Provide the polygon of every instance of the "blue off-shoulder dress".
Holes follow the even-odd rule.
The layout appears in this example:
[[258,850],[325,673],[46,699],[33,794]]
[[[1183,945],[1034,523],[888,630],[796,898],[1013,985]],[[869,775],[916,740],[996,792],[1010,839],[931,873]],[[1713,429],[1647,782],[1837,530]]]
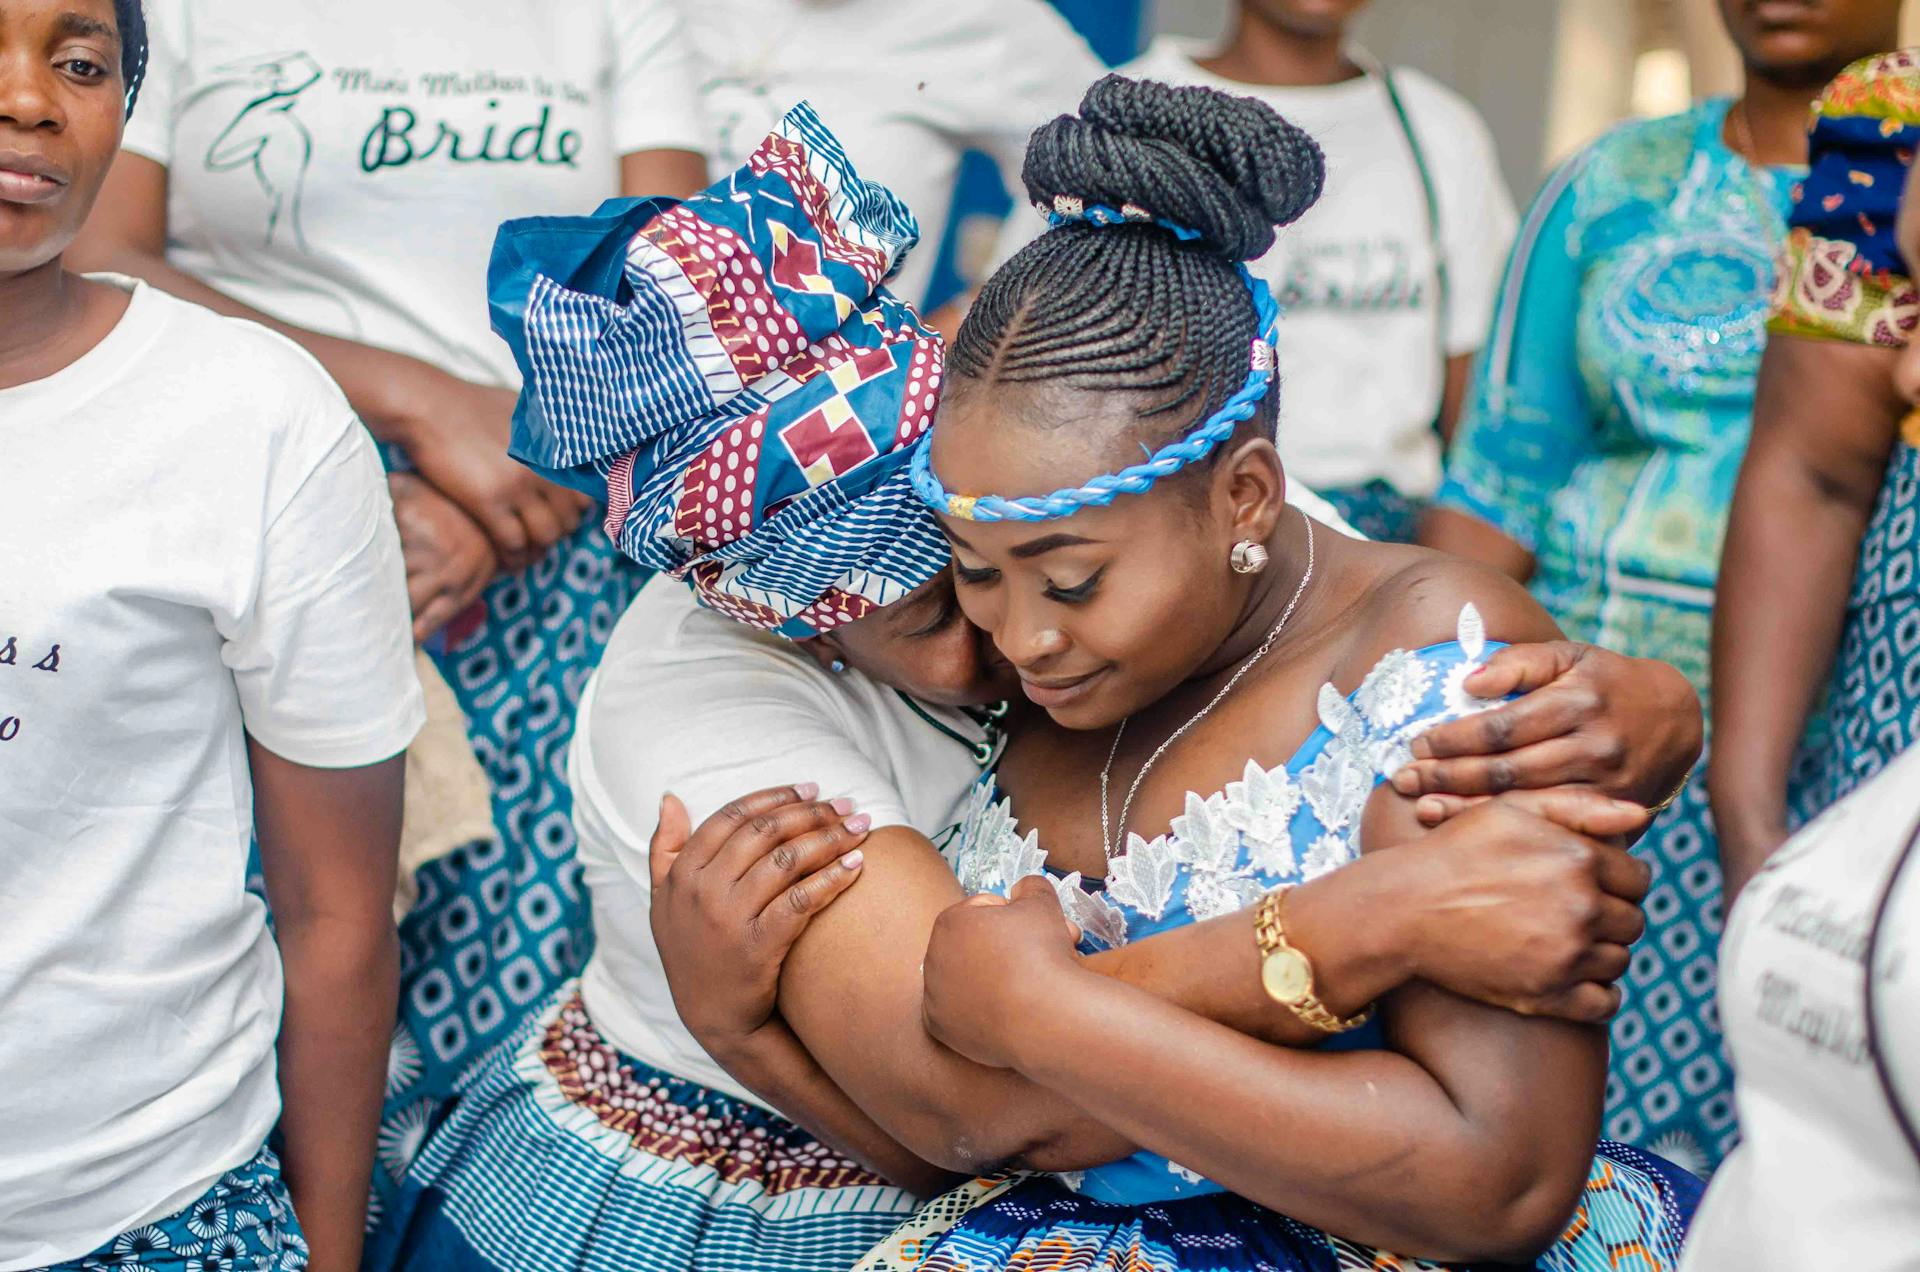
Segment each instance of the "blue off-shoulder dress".
[[[1076,874],[1049,877],[1091,952],[1240,909],[1275,887],[1304,882],[1357,859],[1360,817],[1375,786],[1410,758],[1410,741],[1434,725],[1494,705],[1467,692],[1463,683],[1493,648],[1472,606],[1462,611],[1456,641],[1384,656],[1351,696],[1323,686],[1319,701],[1320,725],[1289,762],[1268,771],[1249,761],[1242,778],[1206,798],[1189,792],[1184,811],[1158,839],[1131,836],[1100,887],[1090,887]],[[1125,1269],[1129,1272],[1345,1272],[1349,1269],[1429,1269],[1441,1266],[1352,1243],[1245,1200],[1179,1163],[1145,1151],[1096,1169],[1019,1180],[955,1217],[956,1206],[931,1205],[869,1256],[862,1271],[985,1272],[992,1269]],[[1702,1186],[1690,1173],[1631,1147],[1601,1142],[1586,1187],[1561,1239],[1534,1266],[1549,1272],[1670,1272]],[[1019,878],[1045,872],[1037,831],[1023,836],[989,776],[975,789],[963,824],[945,851],[967,890],[1007,893]],[[1376,1022],[1327,1043],[1332,1048],[1379,1048],[1385,1042]]]

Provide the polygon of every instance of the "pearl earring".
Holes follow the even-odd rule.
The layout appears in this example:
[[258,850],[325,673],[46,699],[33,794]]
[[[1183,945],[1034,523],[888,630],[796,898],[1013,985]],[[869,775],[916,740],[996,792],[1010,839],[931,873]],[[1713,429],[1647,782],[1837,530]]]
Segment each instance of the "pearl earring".
[[1256,574],[1264,570],[1268,564],[1269,554],[1263,545],[1248,539],[1243,539],[1234,545],[1230,553],[1230,566],[1234,572],[1242,574]]
[[833,659],[830,664],[830,671],[836,675],[844,674],[848,668],[846,663],[839,659]]

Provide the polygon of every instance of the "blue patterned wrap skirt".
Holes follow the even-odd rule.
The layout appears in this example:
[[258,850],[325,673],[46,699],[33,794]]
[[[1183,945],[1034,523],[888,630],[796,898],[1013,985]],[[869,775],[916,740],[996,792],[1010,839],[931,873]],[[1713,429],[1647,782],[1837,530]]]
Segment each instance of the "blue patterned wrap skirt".
[[769,1111],[665,1073],[617,1050],[600,1035],[570,983],[468,1076],[435,1125],[415,1127],[406,1142],[382,1146],[401,1184],[368,1256],[369,1265],[447,1272],[835,1272],[850,1266],[913,1212],[918,1201]]
[[229,1171],[203,1195],[175,1214],[121,1234],[84,1257],[41,1268],[38,1272],[102,1272],[106,1269],[142,1269],[151,1272],[300,1272],[308,1266],[308,1250],[285,1186],[277,1156],[264,1146],[251,1160]]

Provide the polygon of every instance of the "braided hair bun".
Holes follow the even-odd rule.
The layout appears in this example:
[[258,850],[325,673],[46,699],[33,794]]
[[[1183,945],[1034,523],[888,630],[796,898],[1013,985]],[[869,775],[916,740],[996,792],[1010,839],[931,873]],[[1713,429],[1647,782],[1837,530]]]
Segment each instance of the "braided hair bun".
[[1272,246],[1275,228],[1295,221],[1313,205],[1322,191],[1325,161],[1315,140],[1263,102],[1202,87],[1179,87],[1110,74],[1088,88],[1077,115],[1062,115],[1032,134],[1022,175],[1031,199],[1051,209],[1058,196],[1119,209],[1131,203],[1159,218],[1199,231],[1201,245],[1234,261],[1258,258]]

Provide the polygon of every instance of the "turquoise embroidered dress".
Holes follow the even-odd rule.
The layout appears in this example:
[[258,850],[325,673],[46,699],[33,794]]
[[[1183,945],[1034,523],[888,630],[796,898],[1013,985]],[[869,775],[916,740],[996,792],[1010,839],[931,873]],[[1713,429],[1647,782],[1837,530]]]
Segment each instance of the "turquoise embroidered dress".
[[[1677,116],[1625,125],[1599,139],[1551,178],[1527,216],[1509,264],[1492,333],[1436,502],[1487,521],[1534,553],[1533,591],[1570,636],[1680,667],[1707,701],[1711,607],[1727,513],[1748,434],[1777,246],[1783,237],[1795,171],[1752,168],[1720,140],[1728,103],[1714,100]],[[1714,955],[1721,929],[1720,878],[1701,770],[1644,839],[1639,849],[1656,866],[1647,937],[1635,948],[1625,1007],[1614,1023],[1607,1133],[1704,1170],[1722,1156],[1736,1135],[1729,1073],[1714,1009]]]
[[[1309,880],[1356,859],[1361,815],[1376,784],[1409,759],[1410,741],[1435,724],[1493,705],[1466,692],[1463,683],[1490,650],[1477,610],[1462,611],[1457,641],[1384,656],[1350,697],[1326,685],[1319,695],[1320,725],[1289,762],[1268,771],[1249,761],[1240,780],[1211,795],[1188,794],[1184,813],[1153,841],[1132,834],[1101,887],[1090,887],[1076,874],[1051,879],[1069,914],[1082,926],[1088,952],[1243,908],[1276,886]],[[1225,1192],[1193,1169],[1143,1151],[1106,1167],[1024,1181],[972,1210],[943,1234],[918,1223],[870,1257],[867,1267],[953,1272],[1014,1268],[1124,1268],[1136,1272],[1226,1272],[1231,1269],[1313,1272],[1435,1266],[1358,1246]],[[1700,1186],[1690,1175],[1624,1146],[1603,1144],[1568,1232],[1536,1265],[1555,1272],[1602,1268],[1654,1272],[1672,1269]],[[972,796],[963,825],[944,851],[967,890],[1007,893],[1018,879],[1045,870],[1037,832],[1019,835],[1009,806],[986,778]],[[1342,1049],[1383,1046],[1382,1033],[1372,1025],[1328,1043]]]

